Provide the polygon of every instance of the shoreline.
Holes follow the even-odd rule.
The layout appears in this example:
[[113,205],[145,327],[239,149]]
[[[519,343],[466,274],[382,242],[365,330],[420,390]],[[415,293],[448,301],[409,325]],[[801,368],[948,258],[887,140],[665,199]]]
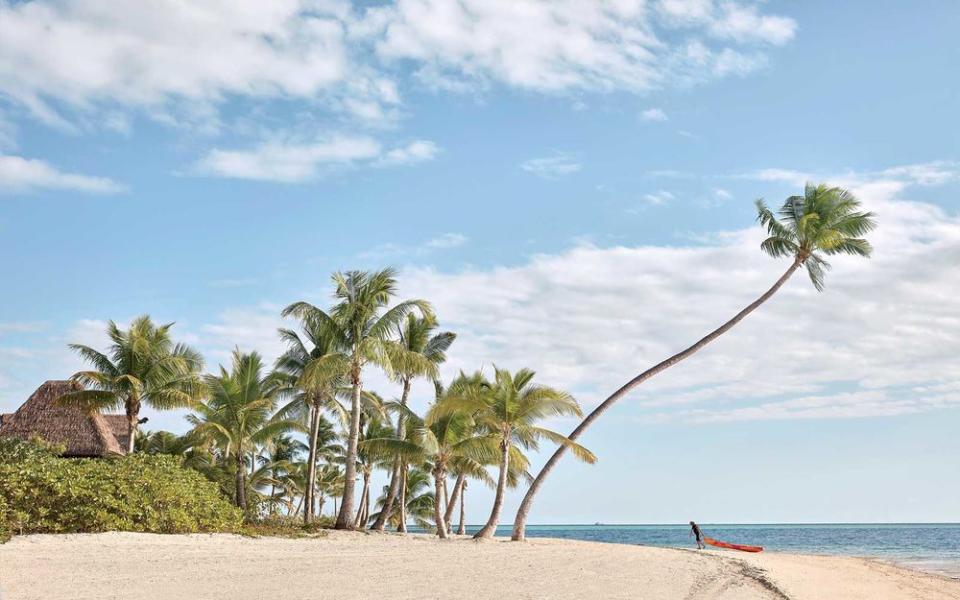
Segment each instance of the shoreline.
[[256,600],[283,590],[285,599],[330,598],[349,600],[376,597],[409,598],[552,599],[607,598],[758,600],[803,600],[828,597],[837,600],[960,600],[960,580],[866,558],[778,553],[751,554],[534,537],[521,544],[502,539],[477,542],[465,537],[442,541],[431,536],[331,531],[319,536],[304,538],[251,538],[228,534],[177,535],[116,533],[19,536],[0,546],[0,592],[11,600],[101,600],[192,599]]

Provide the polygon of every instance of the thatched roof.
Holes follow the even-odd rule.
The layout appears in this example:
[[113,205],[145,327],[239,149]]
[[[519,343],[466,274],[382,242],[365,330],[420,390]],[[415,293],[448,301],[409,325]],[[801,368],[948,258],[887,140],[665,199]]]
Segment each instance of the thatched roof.
[[102,415],[98,413],[88,413],[78,408],[57,406],[56,401],[62,394],[82,388],[72,381],[47,381],[36,390],[27,401],[12,416],[4,415],[0,428],[0,437],[15,437],[23,439],[38,437],[48,442],[67,447],[63,456],[86,457],[126,453],[126,415]]

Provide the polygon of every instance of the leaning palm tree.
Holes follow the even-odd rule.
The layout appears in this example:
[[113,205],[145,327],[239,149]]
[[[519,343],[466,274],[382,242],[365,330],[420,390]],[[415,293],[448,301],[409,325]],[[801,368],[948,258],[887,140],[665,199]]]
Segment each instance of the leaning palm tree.
[[[416,377],[435,376],[436,366],[446,361],[446,352],[456,338],[456,334],[446,331],[434,333],[438,323],[432,315],[420,317],[410,314],[399,330],[399,344],[405,351],[394,364],[394,375],[401,385],[400,405],[405,408],[408,402],[411,385]],[[391,473],[387,496],[385,501],[386,510],[382,510],[371,526],[372,530],[383,531],[387,517],[391,512],[399,490],[402,477],[401,470],[407,468],[402,460],[398,457]],[[401,410],[397,417],[396,436],[401,439],[405,437],[405,425],[404,414]],[[425,370],[424,366],[431,367]]]
[[134,320],[126,332],[112,321],[108,321],[107,332],[112,343],[106,354],[87,346],[78,344],[69,345],[94,369],[75,373],[72,378],[87,388],[65,394],[58,399],[59,404],[76,406],[92,411],[101,411],[123,406],[127,418],[128,452],[134,452],[141,407],[145,405],[161,410],[189,407],[201,397],[203,387],[199,372],[203,364],[200,354],[188,346],[173,342],[170,336],[171,323],[157,326],[146,314]]
[[[246,466],[248,458],[257,444],[265,443],[279,434],[299,428],[296,421],[272,418],[276,402],[277,387],[273,386],[271,377],[264,374],[264,366],[258,353],[242,354],[238,349],[233,352],[233,364],[230,372],[221,367],[219,375],[207,375],[206,383],[210,398],[196,407],[197,414],[188,416],[188,421],[194,425],[194,434],[214,441],[221,450],[223,457],[234,462],[235,486],[235,501],[237,506],[245,510],[249,508],[247,495],[248,479]],[[255,468],[253,474],[258,475]]]
[[292,396],[292,400],[279,412],[289,416],[297,415],[308,423],[308,454],[306,479],[304,493],[304,505],[309,509],[304,511],[304,523],[308,524],[312,518],[316,485],[317,448],[323,409],[342,414],[343,410],[336,397],[338,390],[346,383],[347,359],[337,346],[337,331],[305,314],[301,320],[303,339],[297,332],[287,329],[280,329],[279,334],[287,345],[287,351],[277,359],[275,374],[281,386],[282,394]]
[[[815,186],[807,183],[803,196],[790,196],[775,215],[762,200],[757,200],[758,221],[766,230],[768,236],[761,244],[761,250],[772,257],[792,259],[789,267],[767,291],[725,323],[689,347],[642,372],[617,390],[587,416],[568,437],[574,441],[603,413],[637,386],[661,372],[691,356],[729,330],[773,296],[800,267],[805,268],[816,291],[823,291],[824,276],[829,264],[824,257],[843,254],[864,257],[871,256],[872,246],[863,237],[875,228],[874,214],[861,210],[860,202],[847,190],[822,184]],[[566,450],[566,446],[560,446],[545,464],[529,488],[517,512],[512,535],[512,540],[523,540],[525,536],[525,524],[535,495]]]
[[310,319],[321,325],[335,337],[337,345],[347,358],[349,383],[351,387],[350,418],[347,439],[343,496],[335,525],[337,529],[353,528],[355,487],[357,476],[356,464],[361,410],[362,376],[364,367],[369,364],[379,366],[389,374],[393,374],[393,360],[402,353],[402,348],[392,339],[395,331],[409,314],[419,311],[424,316],[432,314],[429,304],[421,300],[403,301],[388,309],[389,303],[396,293],[395,271],[391,268],[371,273],[356,271],[333,274],[335,306],[328,313],[306,302],[294,303],[284,309],[283,316],[294,316],[301,319]]
[[471,415],[477,429],[483,435],[495,442],[498,450],[499,466],[496,493],[490,515],[485,525],[473,536],[477,539],[493,537],[498,523],[510,472],[511,458],[515,462],[522,459],[520,448],[536,450],[541,439],[546,439],[571,449],[578,458],[592,464],[596,459],[590,451],[562,435],[537,424],[547,417],[575,415],[581,416],[582,412],[576,400],[567,393],[550,387],[533,383],[534,372],[525,368],[514,373],[496,367],[494,381],[468,386],[447,396],[434,407],[428,419],[448,414],[466,413]]

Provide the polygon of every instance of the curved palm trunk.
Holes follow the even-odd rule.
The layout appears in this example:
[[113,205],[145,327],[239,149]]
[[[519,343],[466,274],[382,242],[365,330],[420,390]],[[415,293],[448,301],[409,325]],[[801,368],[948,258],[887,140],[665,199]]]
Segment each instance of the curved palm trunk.
[[462,473],[458,475],[454,485],[449,499],[447,503],[444,518],[448,530],[452,529],[451,527],[453,512],[456,507],[463,486],[465,482],[465,474]]
[[356,463],[360,424],[360,402],[361,384],[359,373],[354,372],[351,408],[351,418],[344,477],[344,488],[340,508],[335,525],[335,529],[351,529],[353,524],[355,487],[357,476]]
[[304,524],[309,524],[312,519],[316,485],[316,467],[317,439],[319,427],[319,407],[314,403],[310,409],[310,433],[308,459],[308,466],[307,481],[304,502],[308,508],[304,512]]
[[246,471],[243,453],[238,450],[236,456],[236,478],[235,482],[236,488],[236,498],[237,506],[245,511],[247,509],[246,490]]
[[[383,531],[387,521],[388,515],[392,514],[400,486],[400,469],[403,462],[398,458],[392,471],[387,495],[383,508],[375,521],[371,526],[371,529],[377,531]],[[405,378],[403,382],[401,401],[402,406],[406,407],[411,386],[411,382],[409,378]],[[405,436],[405,420],[402,412],[398,414],[396,432],[398,439],[403,439]]]
[[401,467],[401,475],[399,513],[400,511],[399,519],[398,532],[407,533],[406,525],[407,515],[406,511],[407,493],[407,465],[404,463]]
[[468,481],[464,480],[461,487],[460,504],[460,511],[459,522],[457,532],[458,535],[465,535],[466,531],[465,524],[465,495]]
[[[601,415],[615,403],[643,382],[694,354],[729,330],[773,296],[786,282],[803,263],[798,257],[780,278],[762,295],[722,325],[689,347],[646,370],[632,379],[616,391],[586,417],[567,437],[571,440],[575,440]],[[525,525],[534,497],[546,478],[566,451],[568,446],[560,445],[543,467],[531,484],[517,512],[512,533],[512,540],[521,541],[525,539]]]
[[447,532],[443,513],[441,509],[441,504],[440,499],[443,492],[443,483],[445,479],[445,473],[440,469],[436,469],[434,472],[435,485],[434,512],[435,523],[438,536],[442,539],[447,539]]
[[510,444],[505,440],[501,442],[501,459],[496,494],[490,517],[485,525],[474,535],[474,539],[489,538],[495,534],[501,511],[506,487],[509,464],[509,456]]
[[354,524],[355,529],[363,526],[366,521],[366,517],[365,513],[366,509],[366,502],[369,496],[369,486],[370,474],[364,471],[363,478],[363,486],[361,494],[360,506],[358,510]]

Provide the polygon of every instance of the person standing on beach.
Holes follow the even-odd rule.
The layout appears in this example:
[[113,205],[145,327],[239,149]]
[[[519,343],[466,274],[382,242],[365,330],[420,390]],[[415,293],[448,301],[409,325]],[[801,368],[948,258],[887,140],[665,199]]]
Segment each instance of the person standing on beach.
[[700,549],[704,549],[705,547],[703,543],[703,535],[698,525],[694,521],[690,521],[691,530],[690,535],[695,536],[698,550]]

